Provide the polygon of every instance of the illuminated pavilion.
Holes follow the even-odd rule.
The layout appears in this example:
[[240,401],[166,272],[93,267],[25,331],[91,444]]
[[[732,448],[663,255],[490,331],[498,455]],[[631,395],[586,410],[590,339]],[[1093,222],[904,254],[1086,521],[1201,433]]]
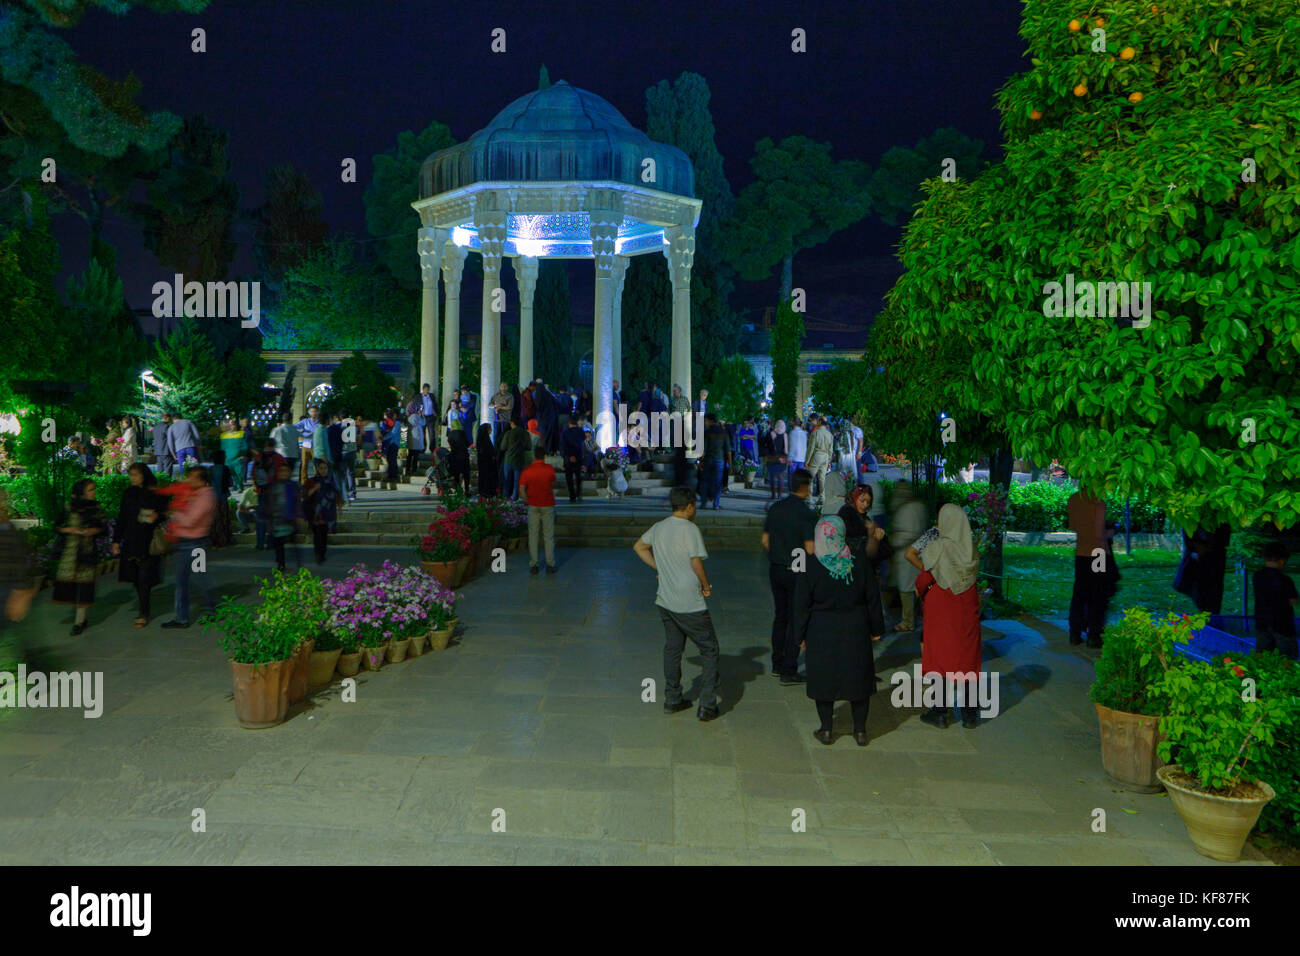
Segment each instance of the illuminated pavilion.
[[513,257],[520,304],[519,386],[534,379],[533,302],[540,258],[592,259],[595,266],[593,353],[593,410],[602,448],[615,444],[612,380],[621,380],[621,295],[630,256],[661,253],[669,260],[672,289],[671,381],[691,396],[690,277],[702,200],[693,197],[693,168],[680,149],[649,140],[604,99],[561,81],[515,100],[467,141],[431,155],[421,166],[420,199],[411,204],[421,218],[417,236],[423,286],[420,361],[421,382],[436,382],[440,310],[437,277],[441,268],[446,296],[440,402],[457,386],[460,330],[459,300],[463,265],[470,250],[482,256],[483,276],[480,417],[489,423],[492,412],[489,399],[500,381],[500,316],[505,300],[499,282],[503,257]]

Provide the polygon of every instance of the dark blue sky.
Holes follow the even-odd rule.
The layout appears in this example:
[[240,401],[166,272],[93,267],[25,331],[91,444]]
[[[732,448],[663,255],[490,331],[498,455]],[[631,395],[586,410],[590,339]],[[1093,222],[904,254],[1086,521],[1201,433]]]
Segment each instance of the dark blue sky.
[[[399,132],[440,120],[461,140],[486,124],[506,104],[536,86],[538,67],[607,98],[636,126],[645,127],[645,88],[690,69],[709,81],[717,139],[734,192],[750,181],[748,160],[758,138],[802,134],[833,143],[838,155],[876,163],[886,148],[913,144],[939,126],[951,125],[995,148],[1000,138],[992,97],[1009,75],[1023,69],[1016,0],[912,0],[854,3],[687,3],[635,0],[612,3],[451,3],[415,0],[215,0],[202,16],[90,13],[78,28],[63,34],[83,58],[114,77],[133,70],[143,83],[142,106],[184,114],[203,113],[231,135],[230,154],[244,209],[260,204],[267,171],[277,162],[292,161],[323,191],[326,218],[334,229],[364,234],[363,192],[374,154],[391,148]],[[819,294],[835,298],[837,314],[872,315],[892,279],[888,258],[900,234],[871,219],[796,260],[796,284],[808,287],[812,312]],[[116,220],[105,231],[116,246],[132,306],[148,306],[152,282],[167,276],[139,241],[138,229]],[[85,262],[85,232],[69,216],[58,228],[69,265]],[[773,300],[775,283],[739,284],[737,306],[762,305]],[[249,231],[241,229],[237,273],[252,270]],[[358,184],[340,183],[340,160],[347,155],[358,159]],[[808,31],[808,53],[792,54],[789,35],[796,26]],[[208,53],[190,52],[190,30],[206,28]],[[507,30],[507,53],[489,51],[491,30]]]

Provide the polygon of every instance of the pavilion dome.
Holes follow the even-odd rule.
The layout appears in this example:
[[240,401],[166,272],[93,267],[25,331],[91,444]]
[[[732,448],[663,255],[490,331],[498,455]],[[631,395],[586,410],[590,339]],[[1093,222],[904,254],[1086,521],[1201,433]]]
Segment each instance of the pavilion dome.
[[[546,88],[528,93],[508,105],[487,126],[462,143],[434,153],[421,166],[420,198],[427,198],[481,182],[530,182],[611,181],[646,187],[693,198],[693,171],[689,158],[679,148],[655,142],[634,127],[610,103],[595,94],[560,81]],[[642,182],[643,161],[648,157],[655,160],[657,182]]]

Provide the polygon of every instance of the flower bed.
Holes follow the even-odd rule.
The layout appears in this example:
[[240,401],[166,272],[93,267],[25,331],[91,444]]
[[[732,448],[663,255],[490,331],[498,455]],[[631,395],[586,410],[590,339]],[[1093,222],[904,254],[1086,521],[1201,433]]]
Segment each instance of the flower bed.
[[372,570],[363,564],[355,565],[344,579],[325,581],[328,627],[337,635],[346,653],[353,653],[360,647],[377,647],[390,640],[401,640],[434,627],[439,621],[452,616],[457,596],[417,568],[386,561],[377,569]]

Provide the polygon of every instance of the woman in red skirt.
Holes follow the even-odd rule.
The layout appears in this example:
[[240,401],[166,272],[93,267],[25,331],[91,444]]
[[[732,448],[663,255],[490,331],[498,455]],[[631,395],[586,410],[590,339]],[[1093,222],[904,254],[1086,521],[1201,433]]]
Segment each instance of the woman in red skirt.
[[956,504],[945,504],[939,511],[938,526],[924,533],[906,551],[905,558],[920,571],[915,584],[918,603],[924,610],[922,669],[924,676],[939,675],[945,686],[944,707],[932,707],[920,720],[942,728],[949,726],[951,709],[957,702],[957,682],[965,682],[962,715],[962,725],[970,730],[978,726],[978,709],[975,705],[982,654],[978,591],[976,587],[979,563],[966,513]]

